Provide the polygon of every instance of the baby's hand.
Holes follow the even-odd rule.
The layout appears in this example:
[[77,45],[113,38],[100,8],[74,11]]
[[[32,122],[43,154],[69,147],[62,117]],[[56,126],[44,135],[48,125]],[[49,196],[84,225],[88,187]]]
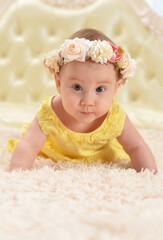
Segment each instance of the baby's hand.
[[13,153],[8,171],[11,172],[11,171],[16,169],[27,170],[27,169],[30,170],[37,155],[40,151],[42,147],[47,139],[47,136],[42,132],[38,123],[37,117],[37,115],[29,126],[26,132],[23,136],[20,141],[17,145]]
[[127,154],[130,156],[132,163],[134,167],[138,172],[142,170],[142,169],[146,169],[153,170],[155,174],[156,172],[157,174],[157,168],[154,157],[150,149],[136,129],[132,124],[128,117],[126,115],[125,124],[121,135],[117,138],[120,143],[123,147]]

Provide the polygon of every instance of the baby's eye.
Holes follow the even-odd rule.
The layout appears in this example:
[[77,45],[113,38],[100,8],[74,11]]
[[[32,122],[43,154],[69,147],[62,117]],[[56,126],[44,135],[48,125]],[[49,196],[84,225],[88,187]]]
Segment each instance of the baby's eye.
[[97,90],[95,91],[100,92],[104,92],[105,90],[105,88],[101,86],[95,89]]
[[74,86],[73,84],[73,89],[77,91],[81,91],[82,89],[82,88],[79,84],[75,84]]

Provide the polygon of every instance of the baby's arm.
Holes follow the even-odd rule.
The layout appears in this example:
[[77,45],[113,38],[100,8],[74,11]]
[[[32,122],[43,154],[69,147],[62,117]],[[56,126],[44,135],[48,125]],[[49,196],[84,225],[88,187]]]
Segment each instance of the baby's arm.
[[23,169],[21,170],[31,169],[32,166],[36,156],[39,152],[47,139],[47,136],[42,132],[38,123],[37,117],[37,115],[31,123],[26,132],[22,137],[20,141],[17,145],[12,155],[10,164],[9,169],[9,171],[11,171],[15,169]]
[[120,143],[123,147],[126,152],[130,157],[134,168],[139,172],[142,168],[145,169],[154,170],[155,173],[157,173],[157,168],[154,157],[150,149],[131,122],[128,117],[127,115],[126,117],[124,127],[121,135],[118,137],[117,138]]

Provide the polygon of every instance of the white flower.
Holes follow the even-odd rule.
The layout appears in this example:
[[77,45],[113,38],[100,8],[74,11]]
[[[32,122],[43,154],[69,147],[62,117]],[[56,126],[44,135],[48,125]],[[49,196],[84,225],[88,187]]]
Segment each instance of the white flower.
[[80,38],[74,38],[76,39],[69,40],[65,40],[64,44],[62,44],[60,49],[62,53],[61,53],[65,63],[75,60],[84,62],[85,60],[86,55],[88,48],[87,42],[86,42],[84,38],[78,39]]
[[63,65],[62,64],[62,60],[59,56],[59,50],[54,49],[53,51],[49,52],[46,58],[46,66],[50,68],[50,69],[54,69],[56,71],[54,72],[59,72],[59,66]]
[[97,63],[101,62],[99,63],[102,63],[100,64],[107,63],[108,59],[112,59],[111,58],[113,54],[113,50],[110,44],[106,41],[95,40],[90,48],[88,54],[91,58],[91,59]]
[[127,79],[133,77],[135,75],[136,63],[134,59],[130,59],[130,61],[127,67],[128,68],[126,68],[123,70],[121,70],[121,74],[123,75],[123,80],[124,78]]
[[128,67],[129,64],[131,60],[130,54],[129,53],[125,53],[119,61],[117,61],[118,67],[120,68],[124,68]]

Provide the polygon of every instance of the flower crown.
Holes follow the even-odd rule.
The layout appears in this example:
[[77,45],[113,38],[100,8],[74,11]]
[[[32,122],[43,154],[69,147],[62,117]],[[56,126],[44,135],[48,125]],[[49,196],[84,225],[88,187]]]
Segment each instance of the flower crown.
[[85,59],[91,59],[91,60],[96,62],[97,63],[105,64],[109,62],[114,64],[116,68],[116,70],[119,70],[122,76],[123,82],[122,81],[123,84],[130,78],[134,76],[136,65],[135,60],[130,57],[130,54],[125,52],[120,46],[116,46],[111,43],[111,42],[103,40],[104,41],[98,40],[90,41],[90,40],[83,38],[73,38],[75,39],[71,39],[65,40],[65,41],[60,47],[59,49],[55,49],[49,52],[47,56],[44,60],[44,65],[52,72],[59,72],[60,68],[64,64],[74,60],[84,62],[87,60]]

